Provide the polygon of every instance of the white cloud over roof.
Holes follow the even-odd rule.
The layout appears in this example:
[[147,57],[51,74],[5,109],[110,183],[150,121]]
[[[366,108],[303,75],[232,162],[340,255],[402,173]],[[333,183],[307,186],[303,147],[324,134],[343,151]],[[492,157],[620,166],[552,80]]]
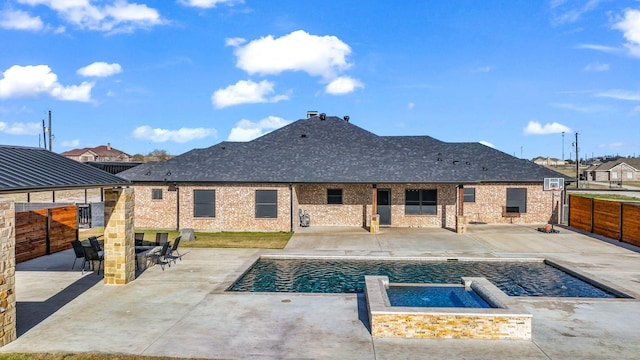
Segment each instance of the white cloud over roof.
[[571,132],[570,128],[566,126],[556,122],[550,123],[543,125],[536,121],[529,121],[528,125],[524,130],[524,135],[543,135],[560,133],[565,132]]
[[122,68],[120,64],[116,63],[109,64],[105,62],[95,62],[77,70],[77,73],[82,76],[89,77],[106,77],[122,72]]
[[261,136],[269,132],[282,127],[290,123],[291,122],[282,118],[274,116],[269,116],[257,122],[253,122],[249,120],[243,119],[238,122],[234,128],[232,128],[228,137],[227,141],[249,141]]
[[192,7],[205,8],[214,8],[218,5],[227,5],[232,6],[236,4],[241,4],[245,2],[242,0],[180,0],[179,3],[188,6]]
[[325,91],[330,94],[336,95],[340,95],[349,93],[353,92],[356,88],[360,88],[365,87],[360,80],[346,76],[336,78],[332,81],[326,86]]
[[179,143],[185,143],[194,140],[210,137],[217,137],[217,130],[212,128],[181,128],[177,130],[172,130],[160,128],[153,128],[147,125],[146,125],[135,128],[131,135],[137,139],[148,140],[154,142],[161,143],[169,141]]
[[13,135],[37,135],[41,133],[42,129],[40,123],[14,123],[10,124],[0,121],[0,132],[1,132]]
[[275,75],[285,71],[303,71],[312,76],[321,76],[328,79],[334,78],[336,74],[347,69],[352,65],[346,60],[351,52],[351,48],[335,36],[320,36],[312,35],[302,30],[298,30],[277,39],[270,35],[251,41],[245,45],[237,47],[234,52],[237,58],[236,66],[250,74]]
[[252,103],[257,103],[276,102],[288,99],[288,95],[277,95],[271,96],[274,92],[274,83],[266,80],[264,80],[258,83],[250,80],[239,80],[235,85],[230,85],[223,89],[216,90],[213,94],[211,98],[213,105],[217,108],[222,108],[241,104]]
[[32,16],[28,13],[21,10],[17,10],[7,9],[7,10],[0,12],[0,27],[7,29],[16,30],[38,31],[44,28],[44,24],[39,16]]
[[632,56],[640,57],[640,10],[631,9],[627,9],[617,23],[613,24],[613,28],[622,31],[624,36],[627,41],[625,45]]
[[158,11],[143,4],[130,3],[125,0],[113,0],[103,5],[94,5],[90,0],[18,0],[18,3],[34,7],[40,5],[48,7],[57,13],[60,18],[69,23],[81,29],[86,30],[100,31],[112,33],[125,32],[131,32],[140,28],[146,28],[165,23]]
[[0,98],[11,98],[34,97],[42,95],[47,95],[60,100],[87,102],[91,100],[91,93],[94,83],[88,82],[83,82],[79,85],[64,86],[58,82],[57,75],[46,65],[30,65],[26,66],[14,65],[3,72],[3,76],[0,80]]

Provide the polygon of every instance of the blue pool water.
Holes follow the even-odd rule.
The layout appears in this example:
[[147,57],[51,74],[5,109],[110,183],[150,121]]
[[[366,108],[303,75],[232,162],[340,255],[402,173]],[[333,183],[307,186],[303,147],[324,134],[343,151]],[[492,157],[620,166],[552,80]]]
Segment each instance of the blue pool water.
[[460,284],[460,277],[485,277],[509,296],[581,297],[612,298],[617,296],[608,292],[543,262],[468,262],[446,261],[432,262],[416,260],[363,260],[341,259],[286,259],[260,258],[251,268],[230,287],[227,291],[251,292],[335,293],[364,293],[364,275],[387,275],[391,283],[423,283]]
[[462,286],[389,286],[387,293],[391,306],[416,307],[454,307],[477,308],[490,308],[491,306],[473,290]]

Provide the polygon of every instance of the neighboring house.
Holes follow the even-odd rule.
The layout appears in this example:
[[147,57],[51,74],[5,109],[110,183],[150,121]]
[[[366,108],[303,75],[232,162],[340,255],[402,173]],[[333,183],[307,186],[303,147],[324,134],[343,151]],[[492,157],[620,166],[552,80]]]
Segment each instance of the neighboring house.
[[548,157],[537,157],[532,160],[535,164],[543,166],[562,166],[566,165],[566,161],[560,159]]
[[587,168],[584,172],[585,179],[591,181],[611,182],[640,181],[640,158],[620,158],[615,160],[607,162]]
[[74,149],[61,153],[61,155],[80,162],[127,162],[132,161],[132,156],[126,153],[111,147],[110,143],[92,148]]
[[526,160],[517,158],[479,143],[446,143],[428,136],[378,136],[342,119],[321,115],[297,121],[249,142],[223,142],[208,148],[193,150],[164,162],[146,163],[118,174],[131,181],[135,191],[135,227],[140,228],[192,228],[205,231],[292,231],[299,226],[299,211],[308,211],[312,226],[370,226],[373,213],[380,214],[380,225],[398,227],[456,227],[456,216],[466,215],[467,221],[494,223],[543,223],[553,219],[553,192],[543,190],[544,178],[563,178],[567,182],[573,180],[559,173]]

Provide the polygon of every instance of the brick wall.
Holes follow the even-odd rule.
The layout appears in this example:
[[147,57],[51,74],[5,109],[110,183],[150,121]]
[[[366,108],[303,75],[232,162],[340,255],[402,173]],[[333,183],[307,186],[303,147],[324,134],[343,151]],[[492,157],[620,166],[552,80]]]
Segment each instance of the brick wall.
[[[229,185],[225,184],[190,184],[186,185],[178,184],[178,191],[167,191],[167,186],[151,185],[135,185],[135,228],[176,229],[177,225],[176,199],[179,195],[180,228],[192,228],[199,231],[291,231],[290,194],[289,186],[285,184],[276,185],[264,184]],[[255,190],[277,190],[277,218],[269,219],[255,217]],[[193,194],[194,190],[215,190],[215,217],[198,218],[194,217],[194,205]],[[162,200],[152,200],[152,189],[162,189],[163,195]],[[298,223],[297,211],[294,206],[294,226]]]
[[[498,185],[480,185],[476,186],[466,185],[465,188],[475,188],[476,198],[474,203],[464,202],[464,212],[467,222],[476,221],[490,223],[545,223],[552,220],[552,209],[557,210],[560,201],[559,196],[553,197],[552,191],[544,191],[542,184],[502,184]],[[506,196],[507,188],[527,188],[527,205],[526,212],[517,217],[503,217],[503,206],[506,206]],[[556,204],[551,204],[554,199]]]
[[0,346],[3,346],[16,339],[16,306],[15,283],[15,213],[13,201],[0,199]]
[[[179,227],[207,231],[290,231],[293,214],[293,230],[299,226],[298,208],[310,213],[311,226],[369,226],[373,190],[371,184],[297,184],[290,193],[288,184],[198,184],[178,185],[178,191],[167,191],[167,185],[135,185],[135,227],[140,228],[173,229],[178,227],[177,220],[176,202],[179,195]],[[552,195],[550,191],[543,191],[541,184],[476,185],[476,203],[464,203],[464,211],[468,221],[481,221],[489,223],[541,223],[551,221]],[[377,184],[377,189],[391,189],[391,227],[442,227],[455,228],[457,188],[455,184]],[[405,215],[405,189],[437,189],[438,203],[436,215]],[[259,219],[255,217],[255,193],[257,189],[278,190],[278,219]],[[193,218],[193,192],[195,190],[215,190],[216,206],[214,218]],[[503,208],[506,204],[506,188],[527,188],[527,211],[516,218],[503,217]],[[327,189],[343,189],[343,204],[327,204]],[[162,189],[162,200],[152,200],[152,189]],[[294,207],[290,212],[291,201]]]

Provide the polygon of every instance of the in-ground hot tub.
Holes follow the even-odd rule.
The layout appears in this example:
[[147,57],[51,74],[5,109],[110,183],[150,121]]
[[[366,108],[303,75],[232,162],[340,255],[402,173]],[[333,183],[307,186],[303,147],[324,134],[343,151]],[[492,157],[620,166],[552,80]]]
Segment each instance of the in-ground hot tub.
[[[377,337],[444,338],[477,339],[508,339],[531,340],[531,323],[532,315],[520,308],[513,300],[484,278],[476,278],[466,277],[462,278],[462,284],[390,284],[387,276],[365,276],[366,293],[372,336]],[[391,287],[391,297],[387,291]]]

